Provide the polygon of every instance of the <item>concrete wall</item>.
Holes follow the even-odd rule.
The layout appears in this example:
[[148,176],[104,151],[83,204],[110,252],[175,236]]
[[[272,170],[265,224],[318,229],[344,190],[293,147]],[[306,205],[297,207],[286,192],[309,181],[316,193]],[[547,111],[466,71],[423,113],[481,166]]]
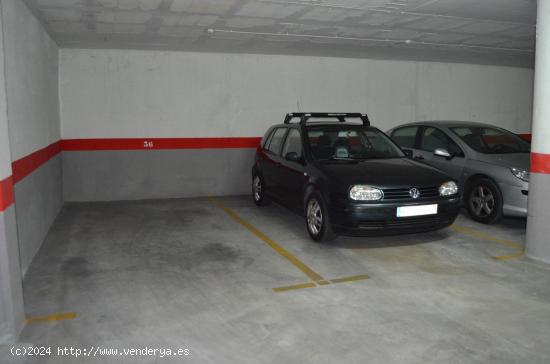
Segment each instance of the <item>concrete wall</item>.
[[5,80],[4,75],[4,52],[2,18],[2,6],[0,3],[0,344],[12,342],[16,339],[23,326],[24,317],[21,270],[20,266],[16,219],[13,201],[13,188],[9,134]]
[[230,149],[224,150],[216,149],[210,150],[198,149],[196,150],[156,150],[118,151],[80,151],[63,153],[63,170],[64,198],[68,201],[97,200],[128,200],[133,199],[187,197],[215,195],[233,195],[247,193],[248,189],[254,149]]
[[[58,48],[35,17],[30,12],[21,0],[2,1],[4,30],[6,76],[9,128],[12,161],[17,161],[37,152],[60,139],[58,75]],[[61,165],[59,156],[40,166],[20,181],[16,181],[15,194],[21,268],[25,271],[39,248],[48,230],[62,205],[61,180]]]
[[267,125],[280,121],[286,112],[297,110],[340,111],[356,110],[368,112],[375,124],[384,129],[406,122],[427,118],[478,120],[493,123],[521,132],[530,130],[533,72],[527,69],[474,65],[310,57],[112,50],[86,50],[62,49],[60,60],[60,83],[63,138],[84,138],[206,136],[261,136]]
[[51,226],[61,209],[63,202],[62,197],[62,174],[61,155],[57,155],[51,159],[35,171],[14,186],[18,227],[18,233],[20,249],[20,256],[22,271],[25,274],[34,257],[42,244]]
[[12,205],[0,213],[0,344],[12,342],[16,340],[23,327],[25,318],[23,301],[22,284],[22,277],[19,260],[19,252],[17,242],[17,230],[15,212],[15,207]]
[[[374,124],[385,130],[404,122],[422,119],[457,119],[486,121],[523,133],[530,131],[533,72],[527,69],[474,65],[310,57],[115,50],[92,50],[62,49],[60,59],[60,83],[62,139],[101,138],[138,138],[169,137],[176,138],[261,136],[269,125],[280,122],[287,111],[367,111]],[[213,193],[248,193],[248,174],[243,184],[235,174],[211,172],[219,164],[238,163],[237,170],[249,170],[253,149],[240,152],[242,159],[236,162],[224,149],[209,151],[180,150],[166,154],[150,151],[131,152],[109,151],[63,152],[64,194],[67,200],[102,200],[189,196]],[[224,183],[232,184],[232,188],[223,190]]]

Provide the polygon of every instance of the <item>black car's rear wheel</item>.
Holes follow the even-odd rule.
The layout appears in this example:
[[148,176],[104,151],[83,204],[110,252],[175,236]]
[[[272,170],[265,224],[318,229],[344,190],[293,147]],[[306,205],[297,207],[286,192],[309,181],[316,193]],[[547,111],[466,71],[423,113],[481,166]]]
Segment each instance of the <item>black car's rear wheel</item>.
[[327,208],[325,203],[320,194],[314,191],[307,199],[305,212],[306,216],[306,226],[309,234],[312,239],[317,242],[330,241],[336,236],[333,233]]
[[502,216],[502,211],[503,199],[499,188],[493,181],[487,178],[481,178],[472,182],[467,190],[466,199],[467,210],[472,219],[481,223],[490,224],[498,222]]
[[265,194],[265,185],[263,179],[260,175],[256,174],[255,174],[252,179],[252,194],[253,200],[256,205],[261,206],[265,205],[269,202],[267,197]]

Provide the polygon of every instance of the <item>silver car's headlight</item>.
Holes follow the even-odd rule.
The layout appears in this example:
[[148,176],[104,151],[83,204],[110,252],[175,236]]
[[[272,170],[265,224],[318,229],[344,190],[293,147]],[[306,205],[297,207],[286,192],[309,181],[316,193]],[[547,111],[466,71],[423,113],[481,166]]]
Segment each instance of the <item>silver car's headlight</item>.
[[456,194],[458,192],[458,188],[457,184],[453,181],[449,181],[444,183],[439,187],[439,192],[440,196],[448,196]]
[[524,170],[522,169],[512,168],[510,169],[513,175],[519,179],[526,182],[530,182],[529,181],[530,174],[529,171]]
[[354,185],[350,190],[349,197],[354,200],[367,201],[372,201],[381,200],[383,197],[383,191],[377,188],[372,187],[367,185]]

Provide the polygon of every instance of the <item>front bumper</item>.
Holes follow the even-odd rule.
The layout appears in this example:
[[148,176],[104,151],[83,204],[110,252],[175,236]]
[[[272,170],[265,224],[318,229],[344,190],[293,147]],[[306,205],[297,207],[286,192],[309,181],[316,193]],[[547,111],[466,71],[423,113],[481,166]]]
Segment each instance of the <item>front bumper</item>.
[[520,186],[512,185],[505,183],[499,183],[503,198],[503,214],[506,216],[527,217],[528,208],[528,194],[529,184],[526,182],[522,182]]
[[[458,215],[460,208],[460,197],[448,199],[433,199],[413,202],[407,201],[408,202],[375,203],[348,204],[344,206],[333,206],[331,210],[331,219],[334,231],[343,235],[361,236],[401,234],[423,232],[437,230],[448,226],[452,224]],[[397,207],[402,206],[422,205],[438,203],[438,213],[433,215],[429,215],[410,217],[397,217]]]

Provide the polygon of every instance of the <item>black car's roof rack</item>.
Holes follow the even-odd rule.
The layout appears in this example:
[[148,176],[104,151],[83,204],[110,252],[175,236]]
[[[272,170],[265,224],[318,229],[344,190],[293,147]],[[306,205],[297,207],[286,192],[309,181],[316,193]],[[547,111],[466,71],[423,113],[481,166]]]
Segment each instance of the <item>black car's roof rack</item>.
[[307,113],[299,113],[288,113],[285,118],[284,121],[285,124],[289,124],[292,119],[296,118],[300,118],[300,124],[305,125],[310,118],[336,118],[340,122],[345,122],[347,118],[360,118],[365,126],[370,126],[370,122],[367,114],[357,113],[323,113],[319,112]]

